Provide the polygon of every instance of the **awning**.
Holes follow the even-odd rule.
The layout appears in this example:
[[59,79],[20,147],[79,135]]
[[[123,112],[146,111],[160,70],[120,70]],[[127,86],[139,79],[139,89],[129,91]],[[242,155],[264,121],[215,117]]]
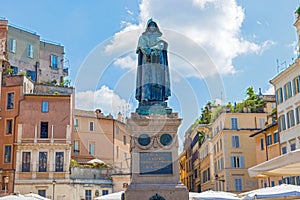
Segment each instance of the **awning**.
[[257,165],[253,167],[248,169],[249,176],[252,177],[256,177],[277,176],[296,176],[300,175],[300,149],[297,149],[297,150],[289,152],[289,153],[279,156],[270,160]]

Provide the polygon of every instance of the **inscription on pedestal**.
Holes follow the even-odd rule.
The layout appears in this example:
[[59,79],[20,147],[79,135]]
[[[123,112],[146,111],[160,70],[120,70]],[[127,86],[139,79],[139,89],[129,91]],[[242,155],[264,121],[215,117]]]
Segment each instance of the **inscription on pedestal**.
[[172,157],[172,152],[141,152],[139,153],[140,161],[140,175],[153,175],[162,174],[160,175],[167,174],[173,174]]

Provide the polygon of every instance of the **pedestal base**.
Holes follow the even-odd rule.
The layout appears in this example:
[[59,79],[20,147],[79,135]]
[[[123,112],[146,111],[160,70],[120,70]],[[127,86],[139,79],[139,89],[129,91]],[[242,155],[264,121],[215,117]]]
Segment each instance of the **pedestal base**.
[[126,190],[125,193],[125,200],[145,200],[156,199],[155,196],[160,196],[164,198],[166,200],[188,200],[189,198],[189,193],[186,187],[182,184],[175,184],[177,185],[169,184],[130,184]]
[[141,115],[148,115],[155,114],[166,115],[170,115],[172,113],[172,109],[167,106],[167,102],[151,101],[146,101],[144,102],[140,102],[137,109],[136,110],[137,113]]

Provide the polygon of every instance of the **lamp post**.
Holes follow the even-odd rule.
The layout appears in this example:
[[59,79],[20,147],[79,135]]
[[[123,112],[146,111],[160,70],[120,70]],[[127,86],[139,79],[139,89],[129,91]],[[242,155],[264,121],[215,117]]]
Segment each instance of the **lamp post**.
[[53,200],[55,199],[54,195],[55,197],[55,190],[56,180],[54,178],[52,182],[53,188],[53,189],[52,193],[53,191],[52,196],[53,196],[52,199]]
[[7,175],[4,179],[5,189],[5,196],[7,193],[9,180],[9,178]]

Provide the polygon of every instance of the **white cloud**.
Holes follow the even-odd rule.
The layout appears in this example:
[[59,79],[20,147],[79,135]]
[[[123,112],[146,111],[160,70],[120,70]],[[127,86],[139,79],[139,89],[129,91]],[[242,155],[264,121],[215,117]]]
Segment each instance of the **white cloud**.
[[[138,24],[132,24],[128,23],[126,27],[120,32],[115,35],[112,41],[111,45],[107,46],[106,51],[111,52],[121,48],[125,51],[136,47],[139,34],[145,29],[145,25],[148,19],[152,18],[157,21],[159,26],[162,30],[164,35],[168,38],[167,30],[171,30],[186,37],[204,49],[208,56],[212,61],[217,70],[206,70],[204,64],[201,70],[202,74],[195,73],[191,67],[184,68],[184,73],[187,77],[194,76],[201,78],[217,73],[224,74],[232,74],[237,72],[233,64],[233,59],[242,54],[255,53],[260,54],[275,43],[271,41],[267,41],[260,45],[243,38],[240,33],[243,21],[245,17],[243,8],[237,4],[235,0],[166,0],[162,1],[158,0],[141,0],[139,7],[140,11]],[[184,41],[169,40],[170,51],[172,51],[172,46],[176,46],[176,44]],[[126,32],[136,30],[128,39],[121,36]],[[178,69],[182,69],[182,65],[178,66],[172,62],[174,58],[170,57],[170,62],[172,66]],[[184,53],[189,54],[195,49],[187,49]],[[180,56],[185,59],[186,55],[181,54]]]
[[136,69],[136,59],[134,58],[131,57],[133,56],[124,56],[126,57],[122,57],[115,60],[114,63],[117,67],[118,66],[123,69]]
[[274,95],[275,94],[275,90],[273,85],[269,85],[271,86],[265,91],[264,92],[263,94],[268,95]]
[[130,109],[130,105],[123,99],[119,96],[112,90],[107,87],[107,86],[103,85],[99,90],[93,91],[89,90],[87,91],[77,92],[75,96],[76,100],[75,100],[77,109],[90,110],[94,110],[98,108],[102,110],[102,112],[108,114],[110,113],[114,115],[120,111],[121,112],[127,112],[127,109]]

